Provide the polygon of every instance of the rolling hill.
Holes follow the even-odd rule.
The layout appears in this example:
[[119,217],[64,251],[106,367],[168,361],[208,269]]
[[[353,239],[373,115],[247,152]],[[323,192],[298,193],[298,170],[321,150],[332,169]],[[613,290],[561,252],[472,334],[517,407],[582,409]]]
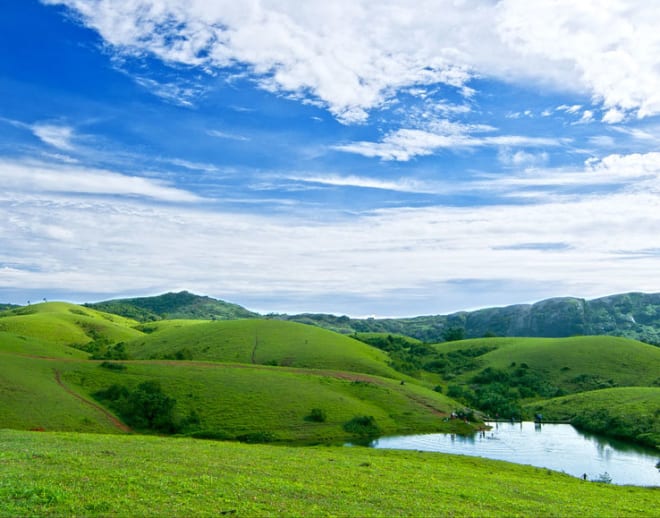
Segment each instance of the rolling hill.
[[15,335],[42,340],[62,345],[76,345],[81,346],[97,340],[113,343],[133,338],[143,334],[132,327],[138,322],[116,315],[102,312],[63,302],[45,302],[2,312],[0,316],[0,332],[11,333]]
[[132,359],[182,359],[282,366],[318,369],[330,369],[366,373],[397,378],[401,375],[387,365],[388,357],[386,353],[348,337],[320,328],[291,322],[252,319],[248,320],[222,321],[202,323],[171,321],[178,324],[156,327],[157,332],[144,325],[139,328],[152,330],[151,334],[137,338],[126,343],[126,350]]

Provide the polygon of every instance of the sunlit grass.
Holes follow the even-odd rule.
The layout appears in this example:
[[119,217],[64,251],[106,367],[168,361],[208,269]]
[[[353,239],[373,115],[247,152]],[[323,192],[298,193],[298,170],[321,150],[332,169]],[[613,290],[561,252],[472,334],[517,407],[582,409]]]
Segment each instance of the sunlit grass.
[[481,459],[430,453],[375,450],[356,447],[292,447],[240,444],[169,438],[0,431],[0,516],[217,516],[221,515],[250,516],[638,516],[658,516],[658,490],[587,482],[548,470]]

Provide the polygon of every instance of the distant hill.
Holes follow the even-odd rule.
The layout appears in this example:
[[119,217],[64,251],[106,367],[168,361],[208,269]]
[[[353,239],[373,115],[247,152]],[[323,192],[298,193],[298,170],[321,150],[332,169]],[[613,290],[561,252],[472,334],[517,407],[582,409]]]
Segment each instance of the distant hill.
[[167,319],[233,320],[243,318],[256,318],[260,316],[238,305],[204,296],[195,295],[186,291],[175,293],[167,293],[159,296],[112,300],[84,305],[97,310],[116,314],[144,322]]
[[168,319],[218,320],[231,320],[247,318],[267,318],[275,320],[286,320],[313,325],[344,334],[363,333],[386,333],[404,335],[429,343],[436,343],[459,338],[478,338],[486,336],[563,337],[581,335],[609,335],[630,338],[660,346],[660,294],[626,293],[591,300],[569,297],[547,299],[536,303],[458,312],[446,315],[434,315],[403,318],[378,319],[374,318],[362,319],[326,314],[271,314],[262,316],[239,305],[183,291],[178,293],[167,293],[159,296],[122,299],[86,304],[86,307],[126,317],[143,323]]
[[365,332],[394,333],[410,336],[430,343],[443,341],[457,331],[467,339],[489,336],[565,337],[579,335],[607,335],[627,337],[660,346],[660,294],[627,293],[591,300],[567,297],[548,299],[537,303],[459,312],[448,315],[441,315],[391,319],[354,319],[347,317],[321,314],[281,315],[275,317],[316,325],[344,333]]

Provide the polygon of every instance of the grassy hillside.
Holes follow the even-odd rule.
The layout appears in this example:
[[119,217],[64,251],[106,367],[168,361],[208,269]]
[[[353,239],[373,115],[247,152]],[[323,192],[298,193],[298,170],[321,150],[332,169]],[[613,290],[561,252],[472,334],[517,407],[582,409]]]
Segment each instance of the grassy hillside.
[[468,340],[443,344],[436,347],[437,351],[450,351],[483,348],[493,348],[479,357],[479,366],[462,375],[463,380],[468,378],[474,371],[488,367],[495,369],[504,370],[525,364],[533,371],[566,392],[573,392],[596,388],[606,388],[610,386],[651,386],[656,381],[660,382],[660,349],[656,347],[629,339],[605,336],[589,336],[556,339],[532,338],[495,338]]
[[0,516],[219,516],[597,516],[601,517],[658,516],[658,490],[587,482],[548,470],[474,458],[427,453],[332,447],[299,448],[146,437],[0,431],[0,446],[3,476],[0,485]]
[[132,327],[138,322],[118,316],[97,311],[72,304],[61,302],[47,302],[19,308],[0,313],[0,331],[31,338],[38,339],[61,345],[70,345],[75,344],[81,346],[97,340],[112,343],[129,340],[143,334]]
[[170,358],[286,366],[305,368],[341,370],[401,378],[399,374],[387,365],[388,357],[386,353],[345,336],[312,326],[290,322],[251,319],[253,320],[220,321],[194,325],[183,323],[179,326],[167,326],[153,333],[126,343],[126,349],[132,359]]
[[0,357],[0,428],[10,428],[28,430],[32,429],[98,432],[109,433],[116,432],[117,428],[105,414],[69,392],[57,382],[57,373],[63,366],[67,366],[71,360],[51,360],[24,357],[2,353]]
[[[381,433],[405,433],[417,431],[472,431],[472,426],[443,421],[443,417],[456,408],[456,403],[438,393],[410,383],[402,385],[396,380],[354,373],[234,364],[163,361],[104,362],[79,359],[74,356],[47,359],[21,356],[14,353],[0,353],[0,428],[109,432],[124,432],[113,417],[127,418],[112,401],[94,399],[95,394],[116,385],[134,392],[142,382],[156,381],[166,396],[174,401],[172,416],[179,432],[212,437],[310,442],[351,440],[355,434],[344,429],[344,424],[357,416],[373,416]],[[311,419],[313,408],[323,412],[323,421]]]
[[592,391],[530,404],[529,408],[535,413],[543,413],[544,419],[570,422],[581,429],[592,432],[628,439],[660,449],[660,387],[626,387]]
[[88,354],[80,350],[65,345],[55,344],[46,340],[31,338],[6,332],[0,332],[0,353],[11,353],[24,356],[55,357],[65,358],[69,357],[82,359],[88,357]]
[[[142,362],[124,362],[127,370],[119,371],[104,369],[97,365],[70,363],[61,365],[62,375],[68,385],[89,395],[117,383],[131,389],[148,380],[158,380],[165,394],[175,399],[174,417],[176,421],[184,420],[193,412],[200,422],[180,430],[186,433],[196,432],[231,438],[263,432],[272,435],[274,440],[299,441],[349,440],[352,436],[342,425],[354,417],[362,415],[373,416],[382,432],[387,434],[450,429],[442,418],[456,408],[456,403],[433,391],[411,384],[400,385],[397,380],[331,371],[314,371],[234,364],[201,364],[193,362]],[[326,420],[319,423],[309,418],[314,408],[323,410]]]

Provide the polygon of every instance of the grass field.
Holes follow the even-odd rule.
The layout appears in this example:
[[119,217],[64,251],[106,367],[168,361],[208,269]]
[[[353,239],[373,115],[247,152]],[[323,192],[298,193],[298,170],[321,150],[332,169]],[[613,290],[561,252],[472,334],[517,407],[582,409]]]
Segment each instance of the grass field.
[[0,431],[0,516],[254,516],[583,516],[587,517],[660,516],[658,489],[616,486],[587,482],[548,470],[474,458],[429,453],[376,450],[357,447],[316,447],[300,448],[153,437]]

